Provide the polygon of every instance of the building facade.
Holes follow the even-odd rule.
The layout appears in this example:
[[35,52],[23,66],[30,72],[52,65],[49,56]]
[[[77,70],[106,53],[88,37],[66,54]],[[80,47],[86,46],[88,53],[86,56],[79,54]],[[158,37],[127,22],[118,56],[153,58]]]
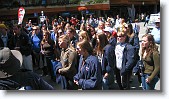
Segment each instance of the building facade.
[[[66,16],[68,16],[73,15],[77,17],[81,17],[82,14],[93,14],[96,16],[101,16],[105,17],[112,16],[114,17],[115,15],[120,14],[121,17],[126,17],[131,16],[135,18],[137,14],[144,13],[148,14],[153,13],[158,13],[160,10],[160,0],[0,0],[0,20],[17,20],[17,15],[19,7],[21,7],[21,6],[25,8],[25,16],[24,21],[26,21],[30,18],[33,18],[38,19],[41,14],[41,11],[43,11],[46,16],[56,18],[61,15]],[[79,11],[78,7],[84,7],[87,9],[83,10],[83,9]]]

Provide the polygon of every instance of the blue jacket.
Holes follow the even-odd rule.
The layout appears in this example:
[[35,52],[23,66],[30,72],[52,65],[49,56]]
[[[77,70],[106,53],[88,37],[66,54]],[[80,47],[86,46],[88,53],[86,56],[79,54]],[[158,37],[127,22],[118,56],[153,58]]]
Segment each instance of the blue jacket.
[[98,90],[102,88],[102,82],[101,67],[97,57],[95,56],[89,55],[91,56],[88,56],[84,63],[83,67],[82,64],[83,58],[81,55],[78,72],[74,77],[74,80],[78,81],[80,87],[84,90]]
[[57,38],[55,36],[55,32],[51,32],[51,36],[50,34],[52,40],[55,41],[56,41]]
[[135,58],[136,56],[135,47],[134,47],[130,44],[127,43],[123,52],[122,67],[121,71],[120,69],[120,74],[123,75],[127,74],[128,72],[132,72],[132,70],[135,64],[136,59]]
[[128,38],[129,40],[128,41],[131,45],[135,47],[135,50],[139,53],[140,46],[139,42],[139,38],[137,34],[134,34],[134,36],[130,38]]
[[102,66],[101,64],[102,68],[102,74],[104,75],[106,73],[112,72],[113,68],[114,70],[115,64],[115,47],[110,44],[109,44],[105,46],[103,50],[104,50],[104,52],[102,62]]
[[40,47],[41,41],[43,37],[43,34],[42,36],[39,32],[39,34],[36,35],[36,34],[31,37],[32,46],[32,50],[33,50],[38,53],[40,52],[41,48]]
[[61,62],[52,60],[53,61],[51,61],[53,66],[54,74],[56,77],[56,82],[59,84],[61,84],[62,89],[67,89],[67,81],[65,77],[66,76],[63,76],[57,72],[58,70],[62,68],[62,66]]

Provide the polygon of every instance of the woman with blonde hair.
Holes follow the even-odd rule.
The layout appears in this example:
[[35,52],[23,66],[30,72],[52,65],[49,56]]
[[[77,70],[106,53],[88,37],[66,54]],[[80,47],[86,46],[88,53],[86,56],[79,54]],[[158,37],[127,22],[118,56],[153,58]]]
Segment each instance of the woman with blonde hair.
[[88,34],[86,31],[81,31],[79,34],[79,41],[82,41],[84,39],[88,41],[90,41]]
[[133,67],[135,66],[135,59],[136,55],[135,54],[135,49],[129,42],[128,44],[127,37],[126,29],[125,28],[121,28],[123,29],[119,29],[121,30],[117,32],[117,43],[115,47],[115,54],[116,56],[115,65],[116,63],[115,70],[117,83],[120,89],[122,90],[126,89],[124,90],[129,90],[130,88],[130,79]]
[[[61,54],[60,58],[61,66],[60,68],[57,68],[56,73],[61,75],[65,77],[66,81],[65,83],[62,83],[62,87],[64,89],[73,90],[77,89],[77,87],[73,82],[73,78],[76,73],[77,73],[77,68],[76,70],[77,64],[77,55],[76,51],[72,45],[71,47],[70,40],[70,39],[68,35],[61,35],[59,38],[59,43],[58,41],[60,48],[62,48]],[[64,84],[66,83],[66,85],[63,85]],[[61,82],[63,82],[62,80]]]
[[103,84],[103,90],[113,89],[111,88],[113,88],[114,80],[114,72],[113,70],[114,66],[114,62],[113,64],[115,57],[114,48],[115,47],[110,44],[109,43],[107,37],[104,33],[100,33],[98,34],[97,35],[97,46],[95,51],[100,63],[101,63],[102,70],[103,80],[102,78]]

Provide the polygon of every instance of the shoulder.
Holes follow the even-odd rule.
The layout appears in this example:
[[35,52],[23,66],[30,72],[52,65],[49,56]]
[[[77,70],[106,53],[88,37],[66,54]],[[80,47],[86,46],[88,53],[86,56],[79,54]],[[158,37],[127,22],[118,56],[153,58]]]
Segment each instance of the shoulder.
[[159,56],[159,52],[155,50],[156,51],[153,51],[152,55],[155,56]]
[[115,46],[111,45],[112,44],[107,44],[104,48],[105,51],[111,51],[115,49]]
[[68,48],[66,52],[68,53],[66,54],[72,55],[76,55],[77,54],[75,50],[76,49],[70,48]]
[[135,49],[135,47],[128,43],[127,43],[125,47],[125,49],[127,49],[129,51],[134,51]]
[[89,61],[93,61],[94,62],[98,60],[98,59],[95,55],[91,55],[85,60]]

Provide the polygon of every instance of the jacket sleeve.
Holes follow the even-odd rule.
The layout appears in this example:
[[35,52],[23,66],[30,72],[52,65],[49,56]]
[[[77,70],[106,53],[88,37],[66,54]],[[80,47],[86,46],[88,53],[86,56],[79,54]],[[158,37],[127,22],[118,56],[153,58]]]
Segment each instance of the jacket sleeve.
[[[64,68],[61,68],[60,71],[61,74],[68,72],[67,73],[74,70],[75,68],[76,70],[75,65],[76,64],[75,59],[77,58],[76,55],[78,55],[74,52],[69,52],[68,61],[68,66]],[[64,66],[63,65],[63,67],[64,67]]]
[[92,69],[91,71],[92,71],[91,77],[88,79],[79,79],[79,87],[80,85],[82,89],[93,89],[97,87],[101,81],[102,77],[101,76],[101,67],[98,61],[94,61],[96,62],[90,64]]
[[159,73],[160,69],[160,58],[158,52],[153,52],[153,56],[154,66],[154,70],[150,76],[152,79]]
[[81,76],[79,75],[81,75],[80,71],[81,72],[80,70],[82,65],[82,61],[83,59],[81,55],[80,57],[78,69],[78,73],[72,78],[77,81],[79,80]]
[[28,55],[32,54],[31,53],[31,50],[32,46],[31,41],[28,36],[29,35],[24,34],[23,37],[24,37],[24,41],[22,42],[24,42],[20,47],[20,49],[21,53],[22,53],[27,56]]
[[133,69],[135,61],[135,57],[136,53],[134,47],[129,45],[129,47],[127,49],[126,61],[125,68],[126,66],[126,71],[129,71]]
[[135,34],[134,37],[134,42],[133,46],[135,47],[137,53],[138,52],[139,52],[140,47],[138,35]]
[[115,63],[114,65],[115,61],[115,52],[113,47],[112,49],[111,45],[108,49],[107,55],[108,65],[106,68],[107,73],[108,72],[111,72],[112,68],[113,70],[115,66],[114,67]]

